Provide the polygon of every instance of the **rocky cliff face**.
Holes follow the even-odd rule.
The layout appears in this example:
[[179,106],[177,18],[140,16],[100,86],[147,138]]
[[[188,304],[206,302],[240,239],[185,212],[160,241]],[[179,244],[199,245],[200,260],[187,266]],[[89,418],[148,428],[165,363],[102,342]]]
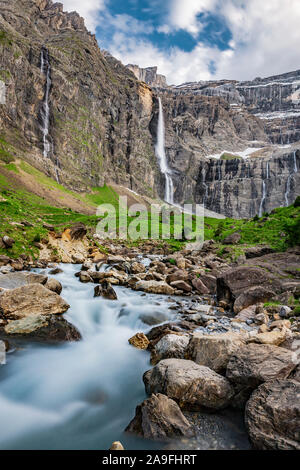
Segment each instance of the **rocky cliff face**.
[[[203,202],[207,208],[233,217],[248,217],[263,211],[268,211],[277,206],[290,204],[299,193],[299,163],[293,164],[298,155],[297,151],[300,147],[300,71],[264,79],[256,79],[252,82],[222,81],[189,83],[174,87],[155,89],[163,101],[166,125],[166,151],[169,163],[173,171],[173,179],[175,190],[175,201],[182,204],[190,201]],[[268,182],[264,183],[266,169],[268,165]],[[155,124],[151,129],[155,136]],[[290,170],[291,165],[297,170]]]
[[[299,192],[299,154],[296,142],[300,141],[300,71],[280,76],[246,82],[228,81],[188,83],[176,87],[167,85],[164,77],[158,74],[156,66],[143,69],[133,65],[124,66],[109,54],[100,50],[94,36],[86,30],[83,19],[76,13],[65,13],[61,4],[46,0],[0,0],[0,99],[5,93],[6,103],[0,105],[0,142],[12,155],[26,160],[66,186],[78,191],[112,182],[125,186],[140,193],[163,198],[165,179],[159,170],[155,152],[158,116],[158,96],[162,101],[166,131],[165,147],[174,185],[174,199],[176,203],[205,201],[206,208],[236,217],[250,216],[262,209],[269,210],[276,206],[286,204],[286,191],[289,203]],[[263,195],[265,166],[268,161],[270,173]],[[295,155],[297,172],[289,172]],[[238,157],[252,154],[245,162]],[[217,159],[225,150],[224,161]],[[285,148],[280,144],[288,144],[294,147]]]
[[195,195],[196,202],[204,203],[206,207],[214,207],[214,210],[230,217],[234,213],[237,217],[244,218],[251,217],[257,214],[261,216],[265,212],[270,212],[274,207],[291,205],[299,193],[300,177],[300,150],[296,151],[287,151],[282,155],[271,158],[257,158],[225,160],[218,160],[214,159],[200,163]]
[[155,66],[153,67],[141,68],[137,65],[132,64],[128,64],[126,67],[133,72],[133,73],[137,79],[144,82],[150,86],[153,87],[165,88],[168,86],[166,81],[166,77],[164,75],[158,74],[157,73],[157,67]]
[[[102,54],[93,35],[86,30],[83,19],[76,13],[64,13],[62,5],[46,0],[18,0],[13,2],[0,0],[0,78],[7,84],[6,105],[0,107],[1,138],[9,145],[14,155],[23,158],[67,186],[77,190],[85,190],[89,186],[98,186],[110,180],[146,194],[155,194],[155,176],[157,169],[152,140],[148,128],[152,110],[152,91],[148,86],[137,81],[125,67],[111,56]],[[49,106],[49,134],[47,138],[51,144],[46,156],[44,150],[45,106]],[[47,74],[50,69],[50,87]]]

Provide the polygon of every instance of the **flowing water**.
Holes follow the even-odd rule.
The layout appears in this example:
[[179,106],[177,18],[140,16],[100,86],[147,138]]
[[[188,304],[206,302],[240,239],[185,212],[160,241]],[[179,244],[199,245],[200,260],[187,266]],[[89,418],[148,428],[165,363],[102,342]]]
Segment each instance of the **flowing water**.
[[118,297],[118,302],[93,297],[94,284],[81,284],[74,275],[80,268],[73,265],[63,265],[64,272],[55,277],[63,284],[62,296],[69,302],[71,308],[65,317],[77,327],[83,336],[83,341],[57,345],[32,344],[24,349],[18,350],[7,356],[8,364],[0,368],[0,449],[107,449],[114,440],[121,440],[129,448],[151,448],[154,444],[121,434],[134,415],[136,405],[146,398],[142,379],[143,372],[150,368],[149,361],[149,353],[136,349],[128,344],[128,339],[138,331],[144,331],[150,328],[140,319],[141,315],[152,315],[155,311],[167,318],[173,316],[170,312],[165,298],[149,294],[144,296],[142,292],[136,292],[120,287],[115,287]]
[[41,56],[40,60],[41,62],[40,71],[46,78],[45,90],[43,102],[41,112],[42,123],[43,143],[43,155],[46,159],[51,152],[52,144],[51,139],[49,134],[50,116],[49,99],[52,82],[51,79],[51,69],[48,50],[44,46],[41,51]]
[[266,184],[264,180],[262,182],[262,196],[259,209],[259,217],[262,217],[264,206],[265,201],[266,197]]
[[293,154],[293,168],[289,175],[287,179],[286,186],[285,195],[285,204],[287,208],[289,205],[289,199],[291,187],[291,179],[293,175],[294,174],[298,172],[296,156],[296,151],[294,151]]
[[[82,341],[56,345],[46,345],[38,343],[25,344],[21,343],[7,355],[7,364],[0,367],[0,449],[108,449],[113,441],[121,440],[126,449],[159,449],[163,445],[122,433],[135,414],[135,407],[146,398],[142,377],[144,372],[150,368],[148,352],[136,349],[128,344],[128,339],[139,331],[146,331],[151,328],[142,321],[146,317],[160,316],[161,320],[176,320],[178,314],[168,307],[172,305],[166,296],[146,294],[121,287],[115,287],[118,297],[117,302],[93,296],[94,284],[82,284],[74,275],[81,267],[74,265],[62,265],[63,272],[55,277],[63,284],[62,295],[72,306],[65,317],[77,327],[82,335]],[[226,410],[217,415],[196,413],[195,417],[199,422],[199,434],[197,439],[172,444],[171,448],[248,448],[249,444],[244,428],[242,414],[236,415]]]
[[157,131],[157,143],[155,148],[157,157],[159,162],[161,172],[165,177],[165,190],[164,199],[167,203],[172,204],[174,203],[174,187],[170,169],[168,166],[167,159],[165,151],[165,130],[163,112],[161,98],[158,98],[159,104],[159,111]]

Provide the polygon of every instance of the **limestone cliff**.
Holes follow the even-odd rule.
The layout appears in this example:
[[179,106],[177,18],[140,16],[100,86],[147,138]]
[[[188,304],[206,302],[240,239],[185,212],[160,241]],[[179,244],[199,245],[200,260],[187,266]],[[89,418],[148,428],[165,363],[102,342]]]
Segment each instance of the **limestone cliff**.
[[88,32],[81,17],[75,12],[65,13],[61,4],[46,0],[0,0],[0,147],[13,156],[26,160],[67,187],[79,192],[108,183],[123,185],[139,193],[163,198],[165,180],[159,169],[155,151],[158,116],[158,96],[162,102],[166,132],[165,137],[166,154],[174,185],[174,201],[181,204],[185,202],[205,202],[206,208],[236,217],[245,217],[289,203],[299,194],[300,88],[300,71],[264,79],[258,78],[251,82],[229,80],[189,83],[178,86],[168,86],[164,76],[157,74],[157,67],[140,68],[134,65],[124,66],[107,52],[100,50],[95,36]]
[[[78,191],[85,190],[89,186],[100,186],[106,181],[113,181],[145,194],[155,195],[155,175],[157,168],[151,136],[148,127],[152,111],[152,91],[148,86],[137,81],[123,65],[112,57],[101,52],[94,36],[86,30],[83,19],[76,13],[65,13],[61,4],[45,0],[18,0],[14,1],[0,0],[0,77],[7,85],[5,106],[0,106],[0,131],[2,140],[9,144],[13,154],[23,158],[67,186]],[[49,123],[46,137],[49,147],[46,159],[44,150],[47,85],[48,89]]]

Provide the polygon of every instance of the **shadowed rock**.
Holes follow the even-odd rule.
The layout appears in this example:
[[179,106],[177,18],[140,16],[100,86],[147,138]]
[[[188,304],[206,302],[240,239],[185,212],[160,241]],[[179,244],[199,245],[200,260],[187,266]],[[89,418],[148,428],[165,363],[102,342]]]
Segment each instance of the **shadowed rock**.
[[159,394],[152,394],[150,398],[144,400],[141,404],[136,407],[136,412],[135,416],[125,430],[125,432],[133,433],[145,438],[154,440],[163,441],[179,437],[191,437],[195,434],[193,428],[184,416],[176,402],[162,394],[158,393]]
[[300,383],[293,380],[275,380],[264,384],[254,391],[246,405],[245,414],[245,422],[251,442],[256,449],[271,450],[300,450],[300,403],[299,399],[300,393]]

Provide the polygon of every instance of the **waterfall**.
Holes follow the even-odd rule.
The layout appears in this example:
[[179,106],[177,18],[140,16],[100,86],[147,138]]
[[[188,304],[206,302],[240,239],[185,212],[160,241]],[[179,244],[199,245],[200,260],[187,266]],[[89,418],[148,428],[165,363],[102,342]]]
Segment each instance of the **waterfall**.
[[259,209],[259,217],[262,217],[266,198],[267,192],[266,182],[269,178],[270,174],[269,165],[269,160],[266,165],[266,181],[264,179],[262,182],[262,196]]
[[161,98],[158,98],[159,106],[159,111],[157,131],[157,143],[155,149],[156,154],[159,162],[161,172],[165,177],[165,190],[164,199],[167,203],[172,204],[174,203],[174,188],[172,179],[171,175],[171,171],[168,165],[165,150],[165,128],[164,123],[163,110],[161,100]]
[[43,155],[46,159],[48,157],[52,149],[52,143],[51,138],[49,134],[50,114],[49,103],[49,97],[52,83],[51,78],[51,68],[49,58],[49,52],[44,46],[41,51],[41,63],[40,70],[42,74],[46,76],[45,92],[41,112],[43,140]]
[[296,153],[296,152],[295,150],[293,154],[294,166],[294,173],[297,173],[298,169],[297,168]]
[[266,184],[264,180],[262,182],[262,198],[260,203],[259,212],[259,217],[262,217],[264,205],[266,197]]
[[206,175],[204,167],[202,170],[202,182],[205,189],[205,193],[203,197],[203,205],[205,209],[205,204],[208,194],[208,187],[205,181]]
[[285,194],[285,204],[287,208],[289,205],[289,201],[290,189],[291,178],[293,174],[297,173],[298,169],[297,166],[296,155],[296,151],[294,151],[293,154],[293,169],[290,173],[287,179]]

